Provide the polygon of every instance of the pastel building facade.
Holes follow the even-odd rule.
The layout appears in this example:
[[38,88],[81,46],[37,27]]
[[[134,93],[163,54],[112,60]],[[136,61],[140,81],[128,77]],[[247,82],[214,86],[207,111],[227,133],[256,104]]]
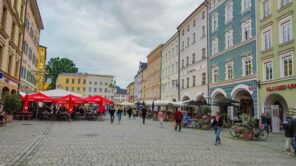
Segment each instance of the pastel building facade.
[[134,102],[134,82],[132,82],[127,86],[127,90],[128,100],[130,102]]
[[179,65],[178,61],[179,57],[179,33],[175,33],[166,43],[163,47],[162,49],[161,62],[161,100],[167,100],[174,101],[178,100],[178,71]]
[[232,102],[233,106],[228,105],[212,106],[213,113],[219,111],[225,118],[233,120],[238,118],[239,114],[245,113],[259,118],[257,97],[258,91],[257,70],[256,33],[256,0],[208,0],[208,13],[209,51],[208,49],[209,57],[209,98],[212,103],[216,103],[228,101]]
[[114,100],[114,95],[116,87],[113,86],[114,80],[114,76],[110,75],[105,75],[91,74],[87,74],[86,79],[86,87],[85,96],[90,96],[99,95],[108,99],[113,100]]
[[45,73],[46,73],[45,69],[46,65],[47,52],[47,48],[45,46],[41,46],[40,44],[38,51],[37,64],[37,72],[35,77],[36,79],[36,91],[42,91],[47,89],[48,87],[48,83],[46,83]]
[[203,3],[192,13],[179,25],[178,30],[180,38],[180,63],[179,67],[180,77],[179,83],[180,89],[180,99],[178,100],[185,101],[190,99],[195,100],[201,100],[206,101],[207,99],[208,90],[207,71],[208,71],[207,64],[207,8],[205,3]]
[[287,115],[296,108],[295,98],[296,94],[296,30],[295,32],[296,24],[296,15],[295,11],[296,7],[296,0],[257,0],[257,25],[258,66],[258,78],[260,82],[260,86],[259,105],[260,113],[277,111],[279,120],[277,125],[283,122]]
[[134,101],[136,102],[140,102],[142,99],[142,87],[143,75],[143,71],[146,67],[147,69],[147,63],[140,62],[138,71],[135,77],[134,78]]

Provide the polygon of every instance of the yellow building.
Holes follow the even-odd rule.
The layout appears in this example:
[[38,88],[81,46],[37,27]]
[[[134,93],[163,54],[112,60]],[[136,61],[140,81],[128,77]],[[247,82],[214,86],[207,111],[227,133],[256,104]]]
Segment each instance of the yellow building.
[[87,74],[85,73],[62,73],[61,75],[60,73],[57,79],[56,85],[58,89],[62,89],[67,91],[74,92],[76,93],[84,96],[86,92],[86,86]]
[[127,92],[128,94],[127,93],[128,97],[128,101],[130,102],[134,102],[134,82],[133,82],[129,84],[127,88]]
[[45,69],[47,53],[47,48],[43,46],[40,45],[38,50],[37,65],[37,72],[35,77],[36,85],[36,90],[38,91],[42,91],[47,89],[48,84],[45,83]]
[[146,86],[147,84],[146,89],[147,93],[145,99],[148,100],[160,100],[160,79],[161,61],[161,55],[162,47],[165,45],[161,44],[150,53],[147,57],[148,61],[147,73]]

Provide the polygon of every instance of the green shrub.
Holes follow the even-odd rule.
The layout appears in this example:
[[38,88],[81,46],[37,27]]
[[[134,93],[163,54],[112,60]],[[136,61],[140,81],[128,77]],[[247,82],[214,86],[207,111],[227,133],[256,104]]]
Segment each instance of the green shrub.
[[3,106],[4,110],[8,115],[12,115],[17,111],[21,109],[22,103],[22,102],[19,96],[11,94],[5,94],[3,97]]

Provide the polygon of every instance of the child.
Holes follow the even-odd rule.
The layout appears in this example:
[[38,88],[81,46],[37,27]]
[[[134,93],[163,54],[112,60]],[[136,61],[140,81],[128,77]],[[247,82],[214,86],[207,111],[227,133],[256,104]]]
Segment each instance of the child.
[[159,121],[161,125],[161,129],[163,127],[164,115],[163,111],[159,111],[158,116]]

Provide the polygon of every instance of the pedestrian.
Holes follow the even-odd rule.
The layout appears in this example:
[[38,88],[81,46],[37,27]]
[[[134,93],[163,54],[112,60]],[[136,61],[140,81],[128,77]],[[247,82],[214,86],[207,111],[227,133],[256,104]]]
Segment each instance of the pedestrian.
[[145,124],[146,114],[147,116],[147,111],[145,105],[144,105],[142,109],[142,114],[143,124]]
[[119,108],[117,112],[118,122],[119,124],[121,122],[122,114],[123,111],[122,108]]
[[136,108],[133,108],[132,112],[133,116],[133,120],[136,120],[137,112]]
[[114,117],[115,109],[113,104],[109,110],[110,115],[111,119],[111,123],[115,122],[114,121]]
[[287,116],[285,121],[283,123],[283,128],[285,132],[286,141],[285,146],[285,151],[288,153],[292,152],[291,151],[291,147],[293,135],[292,122],[293,119],[291,118],[293,117]]
[[131,107],[129,107],[127,112],[128,112],[129,119],[131,119],[132,111]]
[[4,127],[4,125],[7,126],[6,121],[6,114],[4,110],[3,111],[3,106],[4,105],[0,104],[0,124],[1,122]]
[[215,145],[220,144],[221,144],[221,140],[220,135],[221,129],[223,125],[223,121],[222,120],[219,112],[217,112],[213,122],[212,125],[213,129],[214,127],[216,137],[215,144]]
[[262,113],[261,118],[261,123],[264,127],[268,133],[267,126],[267,121],[266,114],[264,113]]
[[161,125],[161,129],[163,126],[163,122],[165,117],[163,111],[160,110],[158,113],[158,119]]
[[266,112],[266,127],[268,135],[269,133],[269,128],[271,132],[272,130],[271,121],[271,117],[269,112]]
[[175,128],[176,132],[178,127],[179,127],[179,131],[178,129],[179,133],[181,131],[181,127],[183,116],[182,112],[177,108],[175,112],[175,116],[174,114],[176,125],[175,124]]
[[291,127],[293,134],[293,140],[292,144],[294,151],[295,157],[296,155],[296,116],[295,114],[291,123]]

